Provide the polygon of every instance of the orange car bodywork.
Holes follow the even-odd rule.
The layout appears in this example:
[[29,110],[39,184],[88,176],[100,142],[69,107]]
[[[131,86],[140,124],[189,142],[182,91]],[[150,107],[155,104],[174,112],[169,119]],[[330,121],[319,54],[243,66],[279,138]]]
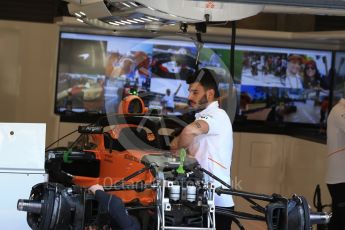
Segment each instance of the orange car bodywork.
[[[154,152],[141,151],[137,150],[113,151],[111,152],[104,147],[104,140],[102,134],[94,134],[92,135],[93,142],[97,145],[97,149],[88,151],[93,153],[100,162],[100,172],[98,178],[79,176],[74,176],[73,183],[74,183],[83,187],[88,187],[97,184],[105,186],[113,185],[129,175],[145,167],[141,160],[143,156],[154,153]],[[120,197],[125,204],[133,201],[139,201],[142,205],[146,206],[154,203],[156,199],[156,192],[147,188],[146,190],[139,192],[131,190],[123,191],[114,191],[110,193]],[[155,179],[150,171],[146,169],[146,171],[127,181],[123,184],[132,184],[136,182],[143,182],[147,184],[153,183]],[[131,127],[132,125],[123,124],[125,125],[118,125],[112,130],[108,132],[114,137],[116,137],[118,132],[120,132],[122,127]]]

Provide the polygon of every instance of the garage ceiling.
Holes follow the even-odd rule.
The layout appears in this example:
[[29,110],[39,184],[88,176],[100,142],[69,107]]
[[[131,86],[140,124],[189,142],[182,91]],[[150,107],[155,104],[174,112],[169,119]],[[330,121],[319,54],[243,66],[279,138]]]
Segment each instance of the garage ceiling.
[[[0,20],[11,20],[24,21],[48,23],[53,23],[55,17],[62,16],[69,16],[66,2],[59,0],[0,0]],[[316,15],[314,20],[313,31],[338,30],[345,30],[345,17],[333,16],[326,16]],[[272,0],[268,1],[260,0],[222,0],[220,1],[234,2],[238,1],[245,2],[254,2],[259,3],[266,2],[280,2],[280,4],[288,4],[286,3],[295,4],[310,4],[314,3],[323,4],[332,2],[333,6],[344,7],[345,10],[345,1],[341,0]],[[294,16],[298,22],[299,15],[293,15],[289,14],[289,20],[294,21]],[[266,13],[262,13],[257,16],[252,17],[251,21],[254,17],[262,18],[262,15],[266,15]],[[294,32],[290,27],[284,30]],[[265,29],[263,25],[262,28],[257,29]],[[272,19],[276,21],[280,19]],[[279,15],[285,15],[280,13]]]
[[[323,8],[336,9],[345,9],[345,1],[343,0],[217,0],[220,1],[224,2],[243,3],[255,4],[274,5],[281,5],[292,6],[313,7]],[[198,1],[207,1],[205,0],[195,0]]]
[[60,0],[0,0],[0,19],[8,20],[29,21],[34,22],[53,23],[54,17],[59,16],[68,15],[67,6],[66,8],[66,3]]

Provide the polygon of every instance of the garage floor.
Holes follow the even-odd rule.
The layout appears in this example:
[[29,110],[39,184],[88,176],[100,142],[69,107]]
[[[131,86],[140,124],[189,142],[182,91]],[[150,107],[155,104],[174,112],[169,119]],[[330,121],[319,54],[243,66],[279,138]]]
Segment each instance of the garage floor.
[[[257,221],[248,221],[244,220],[240,222],[244,225],[245,230],[267,230],[267,228],[266,223]],[[233,223],[231,230],[239,230],[239,228],[235,225]]]

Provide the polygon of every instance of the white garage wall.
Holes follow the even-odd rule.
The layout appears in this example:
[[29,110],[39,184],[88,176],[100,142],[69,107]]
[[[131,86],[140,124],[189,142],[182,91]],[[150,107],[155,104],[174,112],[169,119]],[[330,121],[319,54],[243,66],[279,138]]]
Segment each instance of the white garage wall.
[[50,143],[58,137],[58,128],[59,120],[53,111],[54,101],[55,83],[59,30],[58,26],[53,24],[33,23],[0,20],[0,118],[0,122],[35,122],[47,124],[47,136],[46,143]]
[[[324,181],[326,165],[326,145],[300,139],[283,135],[247,133],[234,133],[234,145],[232,173],[232,178],[242,190],[247,191],[270,195],[274,193],[277,193],[289,198],[294,194],[301,195],[307,198],[308,202],[314,211],[316,211],[312,204],[314,192],[316,185],[321,184],[322,204],[330,204],[330,196]],[[248,206],[249,203],[240,198],[235,198],[235,202],[239,210],[253,211]]]

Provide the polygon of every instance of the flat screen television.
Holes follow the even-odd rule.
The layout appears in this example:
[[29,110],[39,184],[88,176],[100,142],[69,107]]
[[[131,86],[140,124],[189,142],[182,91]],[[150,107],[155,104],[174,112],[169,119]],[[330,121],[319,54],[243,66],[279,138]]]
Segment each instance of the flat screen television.
[[[190,40],[182,40],[174,38],[157,38],[151,39],[65,32],[60,32],[60,42],[55,111],[63,117],[67,114],[84,114],[81,118],[90,115],[102,115],[117,112],[119,103],[122,98],[130,94],[137,94],[142,97],[147,107],[164,113],[162,99],[169,90],[171,94],[176,93],[174,101],[175,109],[167,113],[174,115],[182,114],[188,103],[188,86],[185,82],[186,77],[194,71],[196,66],[212,68],[222,77],[220,81],[220,87],[227,95],[229,87],[230,44],[205,43],[199,55],[199,62],[196,63],[197,50],[194,42]],[[250,121],[269,122],[279,124],[298,124],[319,125],[324,119],[322,114],[329,96],[330,88],[330,71],[332,64],[332,51],[241,45],[236,45],[234,69],[235,73],[233,78],[237,96],[237,106],[231,110],[236,110],[236,119],[242,121]]]
[[335,52],[335,61],[334,66],[335,72],[334,77],[333,96],[333,100],[335,104],[340,98],[344,98],[345,96],[345,51],[337,51],[339,52]]
[[[60,43],[56,93],[55,112],[65,118],[77,117],[81,119],[93,116],[117,113],[120,101],[125,97],[131,94],[135,94],[141,97],[148,108],[162,114],[175,115],[181,115],[188,110],[188,86],[185,81],[187,77],[193,73],[197,65],[196,61],[197,51],[194,41],[183,38],[175,39],[164,37],[151,39],[127,37],[121,37],[63,32],[60,35]],[[227,80],[231,77],[221,68],[210,67],[218,71],[219,81],[225,94],[228,87]],[[173,108],[165,109],[169,106],[164,99],[168,92],[175,97]]]
[[[310,50],[293,48],[273,47],[252,46],[246,45],[236,45],[234,69],[234,80],[238,95],[237,105],[236,120],[248,125],[253,123],[263,125],[267,125],[279,127],[290,125],[309,127],[318,127],[326,122],[326,115],[328,110],[331,78],[332,58],[332,52],[324,50]],[[217,56],[207,59],[201,60],[201,63],[206,63],[208,65],[219,66],[220,62],[224,63],[228,68],[230,63],[229,56],[230,45],[207,43],[205,47],[212,49]]]
[[238,48],[242,54],[242,63],[239,110],[239,115],[244,116],[249,120],[261,120],[293,123],[316,124],[323,122],[325,118],[322,113],[327,111],[328,106],[330,83],[330,71],[332,64],[332,52],[319,50],[307,50],[284,48],[254,47],[248,47],[244,46]]

